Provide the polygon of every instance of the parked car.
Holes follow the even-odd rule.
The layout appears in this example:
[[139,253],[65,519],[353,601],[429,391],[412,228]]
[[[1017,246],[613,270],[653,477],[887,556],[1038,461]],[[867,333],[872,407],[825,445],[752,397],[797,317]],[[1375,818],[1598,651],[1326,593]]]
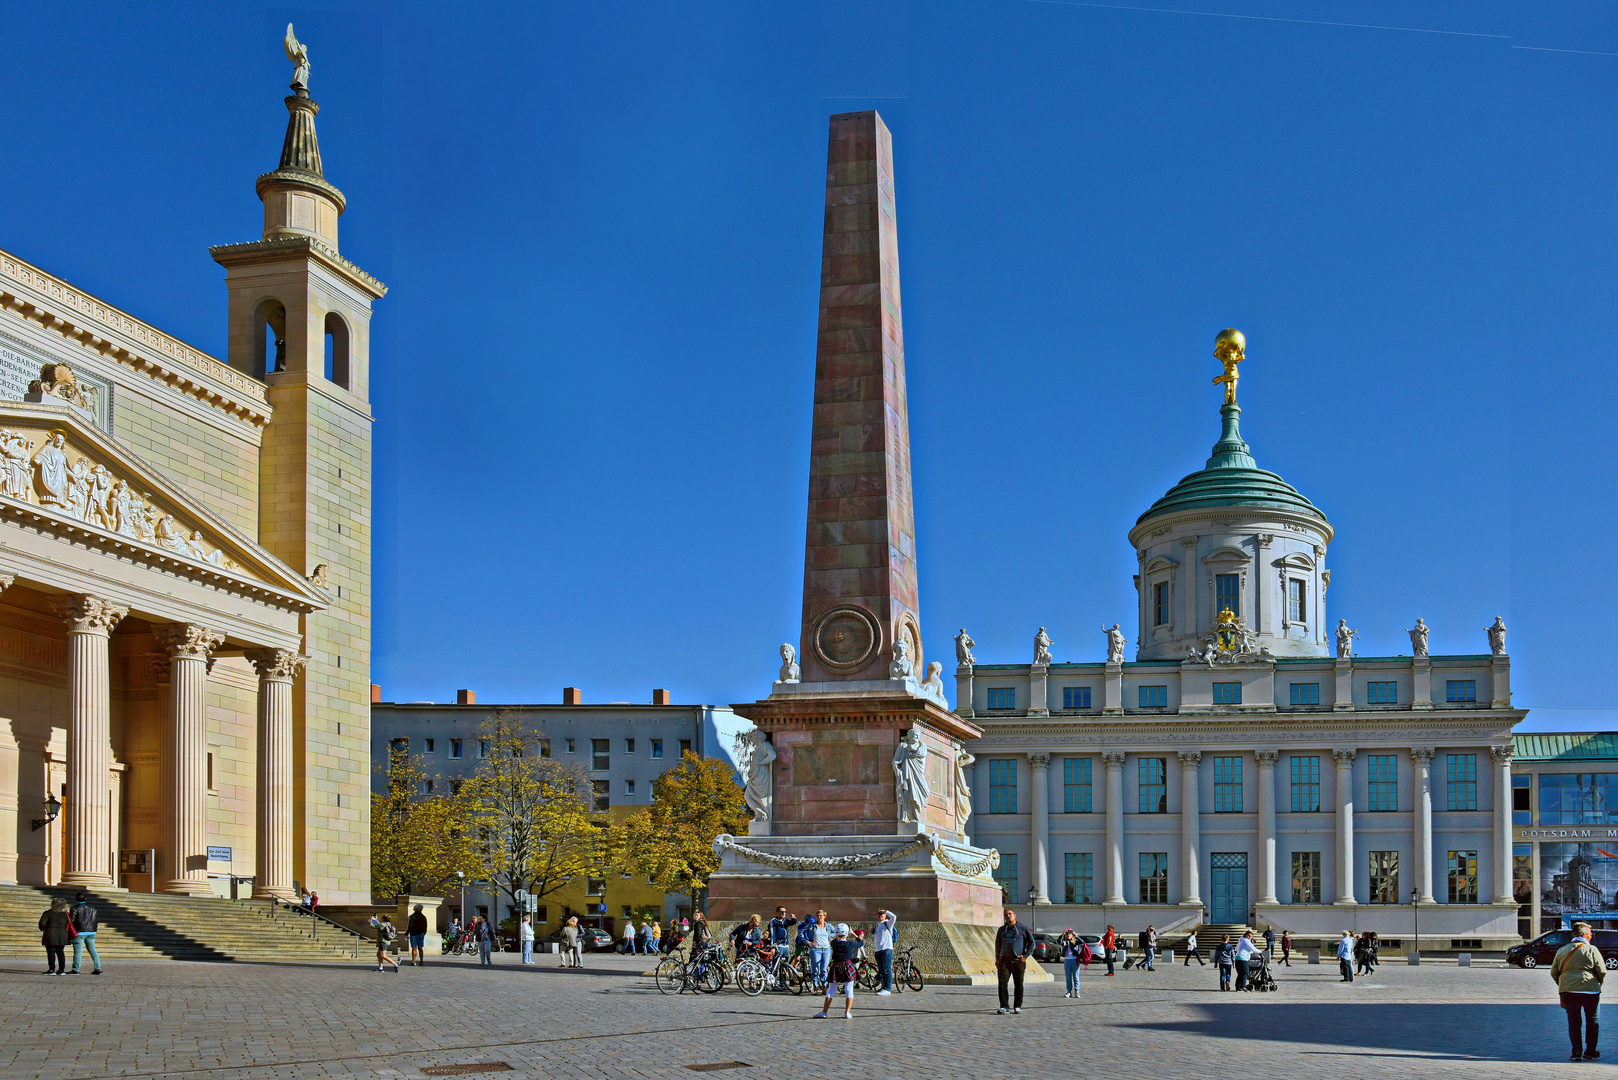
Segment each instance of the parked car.
[[[615,939],[612,934],[596,928],[588,927],[580,927],[584,951],[611,951],[615,945]],[[562,930],[559,929],[539,940],[546,944],[563,942]]]
[[[1509,948],[1506,953],[1506,962],[1525,968],[1533,968],[1550,964],[1558,950],[1572,940],[1573,934],[1572,929],[1562,929],[1545,933],[1534,939]],[[1593,944],[1601,951],[1607,970],[1618,970],[1618,930],[1593,930]]]
[[[1061,958],[1060,940],[1061,934],[1038,932],[1033,935],[1035,944],[1032,955],[1037,962],[1060,962]],[[1089,944],[1097,959],[1101,959],[1100,935],[1092,934],[1078,934],[1080,939]]]

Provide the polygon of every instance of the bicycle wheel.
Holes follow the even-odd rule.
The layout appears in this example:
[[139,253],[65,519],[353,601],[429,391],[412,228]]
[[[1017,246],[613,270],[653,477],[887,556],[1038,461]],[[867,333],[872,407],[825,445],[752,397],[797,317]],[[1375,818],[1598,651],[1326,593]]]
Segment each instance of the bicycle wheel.
[[748,996],[758,996],[763,990],[769,977],[762,965],[750,959],[744,961],[736,968],[735,979],[737,987]]
[[782,964],[777,968],[778,987],[795,995],[801,996],[805,991],[806,979],[796,968],[786,964]]
[[912,963],[906,962],[907,971],[904,983],[910,990],[919,992],[923,989],[925,982],[922,972]]
[[696,989],[703,993],[714,994],[718,992],[724,984],[724,978],[723,973],[719,965],[710,962],[702,965],[699,970],[693,973],[693,981]]
[[663,959],[654,970],[654,979],[659,991],[665,994],[678,993],[684,986],[683,961],[676,957],[671,956]]
[[868,992],[874,991],[880,988],[881,982],[879,971],[873,962],[867,960],[861,962],[857,970],[857,984],[864,990]]

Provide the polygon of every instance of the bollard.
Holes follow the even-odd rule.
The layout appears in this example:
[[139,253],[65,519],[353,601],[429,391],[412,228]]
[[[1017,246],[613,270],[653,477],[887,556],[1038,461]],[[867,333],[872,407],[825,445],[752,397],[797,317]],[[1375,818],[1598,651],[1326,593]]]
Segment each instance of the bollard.
[[1175,954],[1173,950],[1166,950],[1163,955],[1164,955],[1166,964],[1172,965],[1175,961]]
[[1419,952],[1412,950],[1407,956],[1407,964],[1410,966],[1419,966],[1421,962]]
[[1471,967],[1472,954],[1469,952],[1460,952],[1457,958],[1457,965],[1461,967]]
[[1307,956],[1307,962],[1312,965],[1317,965],[1321,963],[1320,954],[1319,950],[1309,950]]

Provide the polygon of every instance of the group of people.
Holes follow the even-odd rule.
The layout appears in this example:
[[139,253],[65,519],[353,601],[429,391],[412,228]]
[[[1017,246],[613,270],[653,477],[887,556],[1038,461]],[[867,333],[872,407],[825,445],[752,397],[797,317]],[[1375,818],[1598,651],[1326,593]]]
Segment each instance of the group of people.
[[[94,965],[91,974],[101,975],[103,970],[96,944],[98,928],[98,912],[88,902],[86,893],[79,890],[71,904],[61,896],[52,900],[50,906],[40,917],[38,925],[47,954],[47,971],[42,974],[56,976],[81,974],[81,957],[87,950]],[[73,945],[73,961],[71,971],[67,970],[65,952],[67,944]]]
[[633,918],[626,918],[617,950],[621,954],[640,954],[655,955],[667,952],[678,946],[691,931],[691,919],[670,917],[667,932],[656,919],[643,915],[638,930]]
[[[751,953],[766,952],[771,955],[807,957],[812,989],[823,992],[823,1004],[815,1018],[828,1018],[834,999],[843,997],[845,1018],[853,1018],[852,1004],[860,963],[868,957],[876,963],[880,983],[877,996],[889,996],[893,991],[893,960],[897,937],[897,914],[883,907],[875,910],[869,938],[864,929],[853,929],[845,922],[832,922],[824,909],[817,909],[812,916],[801,919],[782,904],[766,925],[757,913],[730,931],[730,943],[737,960]],[[691,931],[693,949],[701,949],[711,941],[711,933],[702,914],[694,914]]]

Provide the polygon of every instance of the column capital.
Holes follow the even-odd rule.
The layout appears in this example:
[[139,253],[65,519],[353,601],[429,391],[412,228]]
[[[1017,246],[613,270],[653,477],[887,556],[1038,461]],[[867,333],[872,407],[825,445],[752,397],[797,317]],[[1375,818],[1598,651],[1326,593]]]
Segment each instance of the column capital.
[[1255,757],[1260,768],[1273,768],[1277,765],[1280,751],[1273,749],[1260,749],[1254,751]]
[[1125,752],[1113,751],[1106,751],[1102,753],[1103,765],[1109,770],[1121,770],[1125,764],[1126,756]]
[[1198,750],[1182,750],[1177,753],[1182,766],[1189,766],[1194,767],[1200,764],[1202,756],[1202,751]]
[[1410,753],[1413,763],[1420,765],[1431,765],[1435,755],[1435,749],[1431,747],[1415,747],[1410,749]]
[[1275,539],[1275,534],[1263,533],[1257,533],[1255,536],[1256,545],[1261,548],[1266,548],[1270,546]]
[[1036,772],[1047,771],[1050,765],[1052,755],[1049,753],[1029,753],[1027,756],[1032,770]]
[[309,657],[288,650],[274,649],[250,650],[244,655],[253,664],[262,680],[291,680],[303,669]]
[[1333,749],[1331,753],[1334,761],[1338,767],[1349,766],[1355,762],[1357,754],[1357,750],[1353,749]]
[[1489,746],[1489,752],[1496,766],[1509,766],[1513,759],[1514,753],[1514,746]]
[[69,632],[108,635],[112,630],[128,613],[128,605],[119,605],[97,597],[85,594],[71,594],[53,598],[51,604],[53,611],[67,623]]
[[167,657],[196,660],[207,660],[213,651],[223,645],[224,635],[195,624],[182,623],[156,625],[152,627],[152,635]]
[[1186,548],[1193,548],[1198,544],[1199,537],[1193,535],[1189,536],[1183,536],[1179,538],[1179,543]]
[[12,574],[0,574],[0,593],[3,593],[13,585],[17,577]]

